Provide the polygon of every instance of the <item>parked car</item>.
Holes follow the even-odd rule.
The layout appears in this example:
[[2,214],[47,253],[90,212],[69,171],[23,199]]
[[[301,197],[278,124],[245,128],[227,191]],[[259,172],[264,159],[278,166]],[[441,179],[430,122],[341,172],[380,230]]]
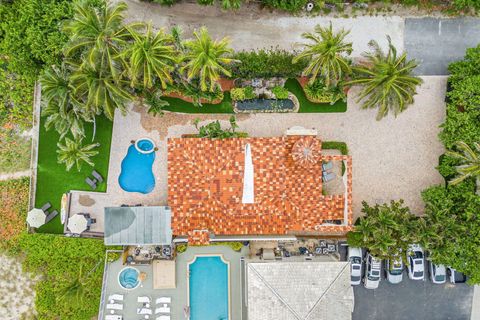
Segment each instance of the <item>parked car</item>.
[[351,279],[351,285],[358,285],[361,283],[362,271],[362,266],[363,262],[362,257],[362,250],[361,248],[353,247],[349,247],[348,250],[348,259],[350,263]]
[[435,284],[442,284],[446,282],[446,269],[444,265],[434,264],[434,263],[430,261],[429,264],[429,273],[431,281]]
[[366,260],[366,274],[364,278],[364,284],[365,288],[370,289],[374,289],[378,288],[380,280],[381,272],[381,260],[374,257],[369,253],[367,253]]
[[455,268],[448,267],[448,273],[449,279],[451,283],[465,283],[467,279],[466,275],[454,269]]
[[396,284],[400,283],[403,279],[403,275],[404,265],[402,260],[400,256],[395,259],[390,259],[386,261],[385,266],[385,276],[387,280],[388,281],[392,284]]
[[416,244],[412,244],[414,245],[410,245],[407,251],[408,271],[408,275],[411,280],[424,280],[425,272],[424,252],[420,245]]

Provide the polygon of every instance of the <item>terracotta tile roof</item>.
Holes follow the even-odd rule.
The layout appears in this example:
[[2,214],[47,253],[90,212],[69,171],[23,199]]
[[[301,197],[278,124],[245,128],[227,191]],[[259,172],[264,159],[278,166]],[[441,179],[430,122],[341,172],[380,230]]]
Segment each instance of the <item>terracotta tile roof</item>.
[[[204,235],[208,232],[218,235],[274,235],[295,234],[295,232],[332,233],[345,233],[351,227],[334,225],[320,226],[326,220],[344,220],[345,195],[330,195],[326,196],[322,195],[321,160],[347,160],[347,184],[348,224],[351,225],[351,158],[347,156],[323,156],[315,165],[304,166],[298,165],[293,159],[291,152],[295,142],[306,137],[292,136],[289,137],[255,138],[214,140],[203,138],[174,138],[168,140],[168,202],[172,210],[172,227],[174,235],[188,235],[193,242],[208,242]],[[244,161],[244,149],[246,143],[250,143],[254,170],[254,204],[242,204]]]

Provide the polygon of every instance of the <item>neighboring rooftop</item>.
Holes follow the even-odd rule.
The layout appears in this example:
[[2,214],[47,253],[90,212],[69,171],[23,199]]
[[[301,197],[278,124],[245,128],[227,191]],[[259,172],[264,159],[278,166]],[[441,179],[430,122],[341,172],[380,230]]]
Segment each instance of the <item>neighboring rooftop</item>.
[[[172,209],[172,229],[174,235],[187,235],[196,243],[208,243],[210,233],[217,235],[266,235],[343,233],[349,230],[352,223],[351,192],[351,157],[341,155],[329,156],[321,154],[321,142],[312,136],[288,136],[268,138],[238,138],[219,140],[203,138],[174,138],[168,140],[168,202]],[[346,194],[324,195],[322,191],[322,161],[345,161],[346,171],[344,177]],[[245,147],[248,143],[250,147],[254,174],[254,204],[242,203],[245,154]],[[330,224],[331,220],[341,224]]]
[[353,289],[350,284],[349,262],[304,262],[249,263],[248,264],[247,272],[248,282],[248,320],[255,320],[273,319],[280,320],[320,320],[327,319],[346,320],[351,319],[354,303]]

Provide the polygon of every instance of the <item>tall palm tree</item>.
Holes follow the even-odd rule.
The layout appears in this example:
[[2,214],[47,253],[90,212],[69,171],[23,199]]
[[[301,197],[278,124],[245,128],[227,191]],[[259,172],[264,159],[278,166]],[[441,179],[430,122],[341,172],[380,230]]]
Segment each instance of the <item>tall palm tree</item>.
[[455,178],[449,181],[450,184],[455,185],[461,182],[470,177],[476,178],[476,193],[480,196],[480,143],[476,142],[473,143],[473,148],[466,143],[462,141],[456,143],[456,146],[459,152],[451,151],[447,151],[446,154],[457,159],[461,161],[461,165],[455,167],[458,174]]
[[378,121],[387,115],[389,111],[393,112],[395,116],[404,111],[408,106],[414,102],[414,97],[417,86],[423,82],[422,79],[413,75],[413,71],[418,65],[415,60],[407,60],[406,52],[398,56],[396,48],[391,44],[391,38],[387,35],[389,52],[385,54],[376,41],[372,40],[369,44],[373,51],[365,54],[366,62],[360,66],[352,68],[356,78],[346,84],[359,85],[363,87],[359,95],[357,102],[362,102],[362,109],[374,108],[378,108],[377,119]]
[[227,56],[233,53],[233,49],[229,48],[230,39],[226,38],[219,40],[212,40],[206,28],[202,27],[199,31],[194,31],[193,35],[195,39],[187,41],[184,44],[186,50],[184,58],[186,64],[181,68],[181,72],[186,72],[188,81],[198,77],[201,91],[214,91],[216,83],[222,74],[226,76],[231,76],[230,71],[225,66],[237,61]]
[[329,27],[322,27],[318,25],[314,28],[314,33],[302,33],[303,38],[312,42],[304,44],[305,50],[298,55],[293,59],[293,63],[297,63],[299,60],[308,59],[309,63],[303,73],[306,76],[310,76],[310,83],[313,83],[318,76],[323,78],[327,87],[333,87],[347,75],[351,74],[351,69],[350,62],[347,57],[352,53],[352,43],[344,41],[346,37],[350,32],[342,29],[337,32],[333,31],[331,22]]
[[145,33],[140,33],[132,28],[127,27],[134,41],[132,45],[128,47],[128,49],[124,51],[123,55],[129,58],[129,71],[132,88],[141,80],[144,88],[150,89],[154,84],[156,79],[159,80],[163,88],[166,88],[167,84],[172,82],[172,78],[171,73],[173,72],[178,55],[173,44],[173,38],[162,30],[156,33],[153,32],[151,24],[148,24]]
[[62,302],[67,305],[73,305],[77,306],[82,305],[84,301],[87,288],[87,280],[83,276],[83,265],[81,265],[78,275],[72,281],[67,284],[67,286],[61,289],[58,296],[58,302]]
[[127,81],[120,78],[116,79],[108,70],[98,64],[96,65],[89,65],[79,66],[77,70],[72,74],[71,79],[76,95],[83,97],[83,107],[89,112],[97,115],[103,112],[109,119],[113,120],[115,109],[120,109],[124,114],[126,111],[126,103],[131,100],[131,94],[125,89],[128,85]]
[[58,159],[58,163],[64,163],[68,172],[75,164],[79,172],[84,162],[91,166],[95,165],[90,158],[98,154],[98,150],[93,150],[100,145],[97,143],[86,145],[82,144],[81,140],[72,140],[67,137],[64,145],[60,142],[57,143],[58,151],[57,149]]
[[70,72],[64,64],[60,68],[54,67],[48,68],[39,78],[42,88],[42,115],[46,116],[45,126],[47,130],[53,127],[60,135],[60,139],[63,139],[69,132],[73,135],[74,139],[80,139],[85,136],[84,127],[84,121],[93,121],[94,116],[81,107],[74,95],[72,87],[69,80]]
[[[70,37],[65,49],[65,56],[70,57],[79,54],[83,55],[85,63],[92,65],[99,63],[109,69],[115,79],[119,76],[125,63],[120,53],[125,45],[130,36],[130,34],[123,23],[124,16],[127,6],[125,3],[114,4],[107,4],[99,9],[95,7],[88,1],[79,1],[74,3],[74,14],[73,18],[65,23],[64,30]],[[135,28],[142,25],[139,23],[129,25],[130,28]]]

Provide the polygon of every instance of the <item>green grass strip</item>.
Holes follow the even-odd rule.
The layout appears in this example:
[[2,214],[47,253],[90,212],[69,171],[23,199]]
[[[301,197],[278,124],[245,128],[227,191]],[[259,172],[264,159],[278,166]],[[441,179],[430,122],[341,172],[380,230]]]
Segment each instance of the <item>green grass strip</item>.
[[[41,233],[63,233],[63,228],[60,217],[60,206],[62,194],[71,190],[80,190],[91,191],[90,187],[84,182],[85,178],[90,175],[93,168],[84,163],[80,172],[74,167],[67,172],[64,165],[57,162],[57,143],[59,139],[58,133],[53,129],[46,131],[44,125],[45,118],[42,118],[40,125],[36,190],[35,207],[39,208],[47,202],[52,204],[51,210],[58,210],[59,215],[47,224],[36,230]],[[104,178],[104,182],[98,185],[97,191],[102,192],[106,192],[106,183],[108,176],[108,171],[113,122],[103,116],[99,116],[96,120],[97,124],[95,142],[100,143],[99,154],[92,158],[95,165],[94,169],[98,171]],[[92,123],[86,123],[84,143],[91,143],[93,128]]]

